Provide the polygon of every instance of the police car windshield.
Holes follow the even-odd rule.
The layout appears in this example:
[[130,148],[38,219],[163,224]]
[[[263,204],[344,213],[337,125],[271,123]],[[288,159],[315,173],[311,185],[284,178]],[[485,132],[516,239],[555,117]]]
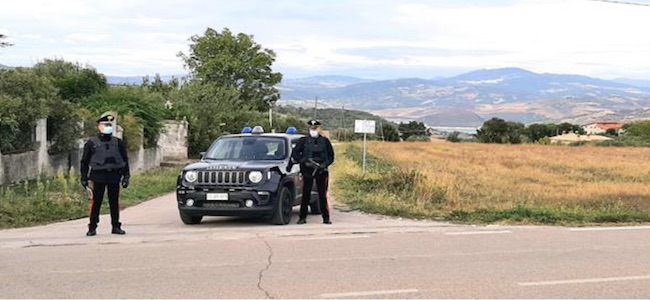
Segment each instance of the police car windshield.
[[285,140],[281,138],[272,137],[250,136],[239,136],[237,137],[226,137],[218,139],[206,152],[205,159],[212,160],[281,160],[286,158],[287,154]]

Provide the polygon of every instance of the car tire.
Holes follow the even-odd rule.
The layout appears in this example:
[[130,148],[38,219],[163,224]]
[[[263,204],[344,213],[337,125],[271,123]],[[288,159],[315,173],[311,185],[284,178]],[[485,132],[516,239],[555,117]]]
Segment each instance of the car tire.
[[204,216],[200,216],[190,215],[189,214],[182,212],[184,211],[179,211],[182,222],[187,225],[192,225],[199,224],[201,221],[203,217]]
[[319,200],[319,198],[316,194],[316,198],[312,193],[312,197],[310,197],[310,202],[309,206],[310,210],[310,214],[314,215],[318,215],[322,214],[322,211],[320,207]]
[[290,223],[293,211],[293,200],[294,198],[290,189],[286,187],[282,187],[278,196],[275,206],[273,214],[271,220],[271,224],[276,225],[285,225]]

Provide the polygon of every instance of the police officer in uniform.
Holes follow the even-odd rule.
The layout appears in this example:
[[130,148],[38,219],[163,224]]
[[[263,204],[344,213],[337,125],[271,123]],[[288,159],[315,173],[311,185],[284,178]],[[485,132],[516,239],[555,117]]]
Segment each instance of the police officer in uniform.
[[113,136],[113,124],[114,116],[110,114],[106,114],[97,120],[99,133],[90,139],[85,144],[80,168],[81,174],[81,183],[85,188],[92,190],[92,196],[90,210],[90,221],[88,228],[87,236],[92,236],[96,235],[96,229],[99,222],[99,217],[101,206],[105,191],[108,195],[112,227],[112,233],[122,235],[126,233],[121,227],[119,220],[119,205],[118,200],[120,192],[120,183],[123,189],[128,187],[130,177],[128,159],[125,143],[121,140]]
[[[292,161],[300,163],[300,168],[304,181],[300,212],[298,224],[305,224],[306,220],[311,193],[314,181],[316,183],[323,220],[324,224],[332,224],[330,219],[327,195],[329,175],[328,168],[334,161],[334,151],[329,139],[321,135],[321,123],[316,120],[312,120],[308,121],[309,128],[309,135],[299,139],[294,148],[292,155]],[[289,165],[288,169],[292,168]]]

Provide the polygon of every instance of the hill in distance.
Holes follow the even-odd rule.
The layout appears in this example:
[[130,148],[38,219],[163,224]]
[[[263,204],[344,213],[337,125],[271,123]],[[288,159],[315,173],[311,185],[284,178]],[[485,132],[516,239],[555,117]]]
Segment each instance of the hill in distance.
[[430,125],[443,126],[460,126],[479,123],[483,119],[498,117],[529,123],[534,122],[548,122],[571,121],[579,117],[581,123],[590,121],[589,115],[593,116],[592,120],[633,118],[648,113],[643,109],[650,106],[650,88],[641,87],[619,82],[578,75],[564,74],[536,73],[520,68],[503,68],[478,70],[443,79],[427,79],[413,78],[367,81],[346,77],[347,85],[331,85],[314,82],[320,77],[311,77],[309,86],[301,85],[293,85],[291,81],[283,82],[281,86],[282,98],[281,103],[301,105],[312,102],[315,97],[319,97],[319,106],[334,107],[342,107],[373,112],[389,119],[404,118],[427,120]]

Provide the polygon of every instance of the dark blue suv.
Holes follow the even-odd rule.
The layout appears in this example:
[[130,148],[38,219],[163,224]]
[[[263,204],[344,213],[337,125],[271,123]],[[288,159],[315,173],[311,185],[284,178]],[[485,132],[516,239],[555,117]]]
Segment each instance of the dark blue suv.
[[[297,141],[303,135],[293,134],[259,133],[260,134],[249,133],[220,136],[202,156],[201,161],[185,166],[177,181],[177,202],[181,220],[186,224],[199,224],[204,216],[228,216],[269,217],[272,224],[285,225],[291,221],[293,206],[299,205],[302,194],[303,178],[296,163],[288,173],[286,169],[291,160],[291,152]],[[310,191],[311,195],[310,209],[312,214],[321,214],[316,191]]]

